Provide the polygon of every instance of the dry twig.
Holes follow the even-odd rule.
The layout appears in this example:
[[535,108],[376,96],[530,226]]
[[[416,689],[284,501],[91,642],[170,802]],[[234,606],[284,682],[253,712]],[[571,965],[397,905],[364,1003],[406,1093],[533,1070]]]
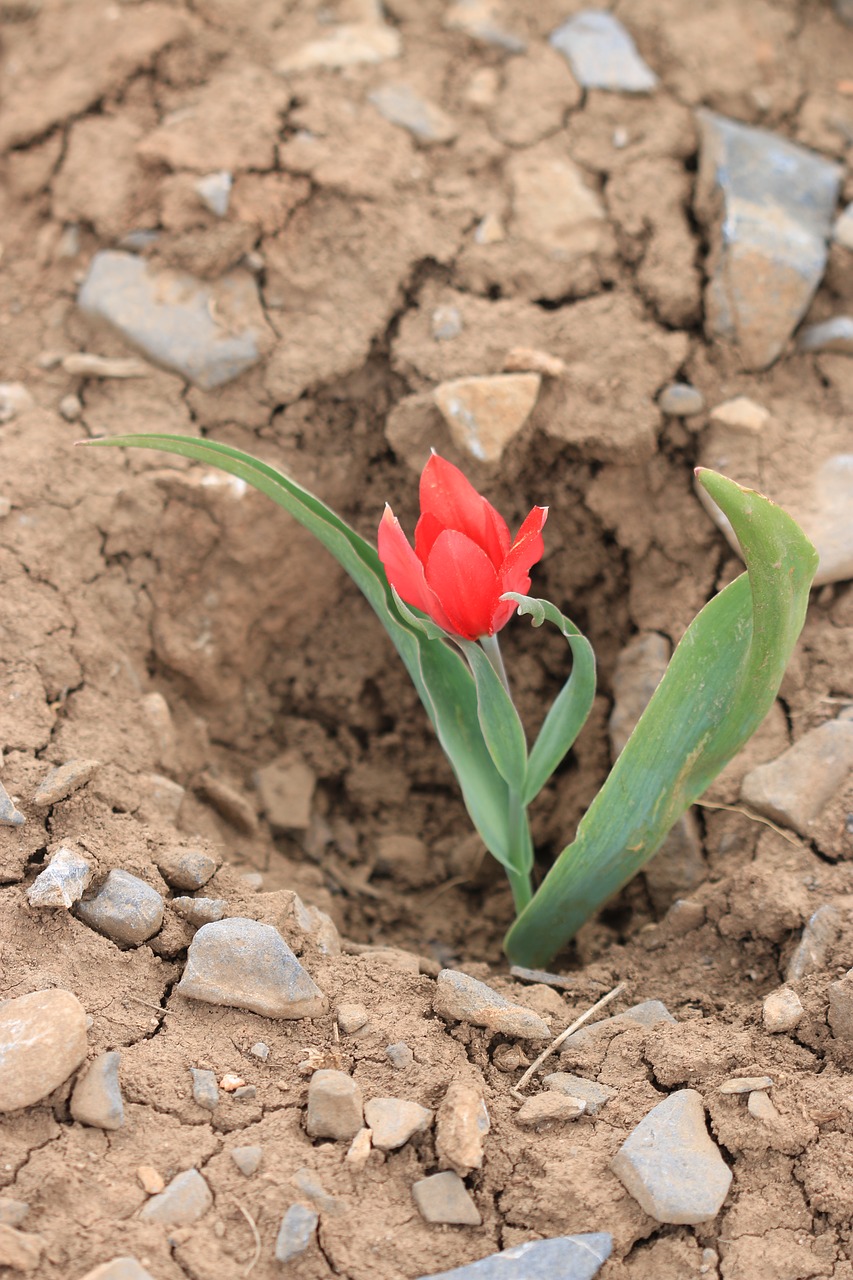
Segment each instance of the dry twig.
[[582,1026],[591,1016],[605,1006],[624,990],[625,982],[619,984],[572,1023],[546,1048],[524,1073],[516,1086],[510,1089],[514,1096],[521,1097],[521,1091],[538,1069],[556,1049],[560,1047],[566,1039]]
[[261,1238],[255,1222],[250,1214],[239,1200],[235,1199],[235,1203],[247,1222],[253,1235],[255,1244],[255,1252],[246,1269],[243,1274],[247,1278],[258,1262],[261,1254],[262,1246]]

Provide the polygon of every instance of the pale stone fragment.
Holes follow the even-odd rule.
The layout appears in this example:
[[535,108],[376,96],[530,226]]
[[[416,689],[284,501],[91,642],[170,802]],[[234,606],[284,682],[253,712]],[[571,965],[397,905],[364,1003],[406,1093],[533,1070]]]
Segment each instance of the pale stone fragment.
[[495,462],[500,460],[506,447],[524,426],[536,402],[541,384],[541,375],[534,373],[520,373],[462,378],[440,384],[433,393],[436,404],[448,424],[456,445],[480,461]]

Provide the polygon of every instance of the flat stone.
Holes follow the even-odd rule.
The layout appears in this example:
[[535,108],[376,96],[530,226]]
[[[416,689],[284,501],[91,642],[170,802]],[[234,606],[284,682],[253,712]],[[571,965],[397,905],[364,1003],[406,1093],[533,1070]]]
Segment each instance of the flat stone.
[[238,830],[247,835],[255,834],[258,828],[257,814],[253,804],[243,794],[208,770],[199,775],[198,789],[222,817]]
[[31,802],[41,809],[45,809],[77,791],[95,776],[101,766],[98,760],[70,760],[54,769],[39,783]]
[[213,1197],[205,1179],[196,1169],[190,1169],[179,1174],[170,1181],[163,1192],[153,1197],[143,1206],[138,1215],[141,1220],[175,1226],[191,1224],[199,1220],[213,1204]]
[[445,143],[451,141],[458,132],[455,122],[437,105],[423,98],[408,85],[402,83],[384,85],[367,95],[369,100],[386,120],[406,129],[420,141],[426,143]]
[[209,852],[197,849],[175,848],[159,852],[155,856],[155,863],[163,877],[172,889],[187,891],[199,890],[209,881],[220,865],[220,860]]
[[587,10],[576,14],[555,30],[550,37],[550,44],[567,58],[575,77],[584,88],[633,93],[649,93],[657,86],[657,78],[638,53],[632,37],[615,16],[605,11]]
[[199,927],[205,924],[221,920],[224,915],[228,905],[225,900],[202,897],[179,896],[172,899],[170,904],[177,913],[195,927]]
[[806,836],[812,823],[847,780],[853,770],[853,720],[837,719],[823,724],[805,734],[777,759],[752,770],[744,777],[741,789],[741,799],[759,813]]
[[405,1070],[411,1067],[414,1063],[414,1054],[411,1048],[404,1042],[399,1042],[387,1046],[385,1050],[386,1055],[393,1067],[398,1070]]
[[746,369],[765,369],[780,355],[806,311],[822,277],[841,178],[841,168],[814,152],[764,130],[756,129],[703,109],[697,112],[701,138],[700,162],[695,201],[697,213],[712,239],[705,299],[707,336],[735,344]]
[[316,775],[299,754],[291,751],[287,752],[256,771],[255,778],[263,810],[268,821],[274,829],[305,831],[310,825],[312,817],[312,803],[316,785]]
[[124,1125],[124,1110],[119,1077],[120,1054],[117,1050],[98,1055],[77,1082],[71,1095],[70,1110],[72,1117],[80,1123],[105,1130],[117,1130]]
[[849,355],[853,354],[853,316],[839,315],[820,323],[816,323],[803,328],[799,335],[797,345],[802,352],[834,352]]
[[336,1010],[336,1019],[341,1033],[347,1035],[352,1034],[366,1025],[369,1015],[364,1005],[357,1003],[341,1003]]
[[401,39],[399,33],[393,28],[380,23],[352,23],[333,27],[327,36],[310,42],[279,60],[275,68],[278,73],[284,75],[321,68],[338,69],[352,66],[377,64],[398,57],[401,51]]
[[213,1111],[219,1104],[219,1091],[215,1074],[212,1070],[191,1068],[193,1098],[197,1105],[201,1106],[208,1110]]
[[628,1137],[611,1163],[611,1168],[644,1211],[661,1223],[698,1224],[711,1221],[719,1212],[731,1184],[732,1174],[707,1131],[701,1094],[691,1089],[681,1089],[670,1095],[652,1109]]
[[485,1139],[490,1129],[490,1119],[481,1091],[475,1084],[462,1081],[453,1081],[448,1087],[437,1112],[436,1123],[436,1152],[442,1167],[448,1167],[463,1177],[482,1166]]
[[155,1280],[150,1272],[131,1256],[121,1256],[113,1259],[96,1267],[85,1275],[81,1280]]
[[207,391],[226,384],[259,362],[269,342],[269,332],[264,319],[255,279],[246,271],[232,271],[211,285],[179,271],[156,271],[146,260],[123,251],[103,250],[95,255],[78,295],[78,305],[88,315],[107,322],[154,363],[176,373]]
[[659,407],[665,415],[677,417],[690,417],[701,413],[705,407],[705,402],[702,393],[692,386],[682,383],[671,383],[661,393],[658,400]]
[[430,1223],[460,1225],[481,1225],[482,1218],[462,1179],[453,1171],[445,1171],[424,1178],[413,1183],[412,1192],[416,1205],[423,1218]]
[[26,821],[25,815],[20,812],[4,786],[0,782],[0,826],[11,826],[15,827],[24,825]]
[[90,927],[119,943],[127,945],[139,945],[153,936],[161,928],[165,907],[164,900],[156,889],[139,878],[121,869],[112,869],[94,898],[79,901],[76,914]]
[[841,916],[837,908],[831,904],[824,904],[815,911],[806,923],[801,938],[787,964],[785,976],[787,982],[797,981],[824,968],[829,950],[838,936],[841,925]]
[[612,1237],[607,1233],[584,1234],[531,1241],[488,1256],[473,1263],[444,1272],[421,1277],[420,1280],[593,1280],[611,1253]]
[[835,1040],[841,1043],[846,1049],[853,1048],[853,968],[841,980],[831,983],[828,989],[829,1008],[828,1013],[828,1021]]
[[764,1123],[772,1125],[778,1122],[781,1118],[777,1109],[765,1091],[761,1090],[756,1090],[749,1093],[747,1099],[747,1109],[750,1115]]
[[7,1267],[16,1272],[32,1272],[39,1266],[45,1243],[41,1236],[20,1231],[12,1227],[0,1224],[0,1265],[5,1271]]
[[734,1095],[747,1094],[753,1091],[759,1091],[771,1089],[773,1085],[772,1077],[767,1076],[760,1077],[732,1077],[722,1082],[718,1087],[718,1092],[725,1095]]
[[223,218],[227,215],[233,181],[231,173],[226,170],[221,170],[214,173],[205,175],[195,182],[195,190],[203,204],[217,217]]
[[524,426],[536,402],[541,384],[541,375],[530,373],[467,377],[442,383],[433,392],[434,401],[449,426],[452,438],[458,447],[480,461],[495,462],[500,460],[506,447]]
[[797,993],[787,986],[783,986],[765,997],[762,1009],[762,1018],[765,1029],[772,1034],[784,1033],[793,1030],[798,1026],[804,1015],[803,1005]]
[[525,1100],[515,1117],[515,1122],[520,1128],[537,1129],[547,1124],[562,1123],[579,1118],[586,1111],[586,1102],[581,1098],[560,1092],[548,1090]]
[[254,1144],[232,1148],[229,1153],[238,1170],[246,1177],[250,1177],[257,1171],[263,1156],[263,1148]]
[[72,993],[61,989],[51,989],[27,994],[0,1002],[0,1112],[9,1112],[39,1102],[65,1081],[85,1060],[87,1053],[86,1013],[82,1005]]
[[363,1104],[360,1086],[352,1077],[339,1070],[321,1069],[314,1073],[309,1084],[306,1120],[306,1130],[310,1136],[350,1141],[364,1125]]
[[714,406],[710,413],[710,422],[714,425],[733,428],[746,434],[758,435],[763,431],[770,419],[770,413],[765,407],[746,396],[738,396]]
[[18,1227],[26,1218],[29,1211],[29,1204],[11,1197],[0,1195],[0,1225]]
[[593,1116],[597,1114],[606,1103],[616,1095],[616,1090],[596,1082],[591,1081],[570,1073],[560,1072],[551,1072],[543,1078],[543,1084],[549,1089],[554,1090],[584,1101],[586,1105],[586,1114]]
[[252,1056],[262,1061],[266,1061],[269,1057],[271,1051],[269,1046],[265,1042],[258,1041],[251,1046],[249,1051]]
[[213,1004],[240,1008],[273,1018],[310,1018],[322,1016],[326,1009],[326,999],[274,927],[251,920],[237,917],[207,924],[198,930],[189,948],[185,971],[176,989],[181,995]]
[[545,1040],[551,1036],[550,1028],[538,1014],[531,1010],[510,1002],[486,984],[456,970],[444,969],[438,975],[433,1002],[433,1011],[446,1020],[467,1022],[495,1033],[518,1039]]
[[297,1203],[290,1206],[284,1215],[277,1235],[275,1247],[275,1257],[278,1262],[286,1263],[303,1253],[308,1248],[315,1236],[319,1221],[319,1216],[315,1208]]
[[563,1042],[563,1053],[569,1052],[595,1041],[603,1033],[611,1033],[640,1028],[649,1029],[661,1023],[675,1024],[676,1020],[660,1000],[647,1000],[633,1006],[621,1013],[580,1028]]
[[512,53],[523,53],[527,47],[525,41],[503,26],[499,6],[492,0],[458,0],[448,6],[442,18],[442,25],[449,30],[460,30],[472,38]]
[[401,1148],[413,1135],[428,1130],[433,1118],[433,1112],[417,1103],[392,1097],[382,1097],[369,1100],[364,1106],[364,1122],[372,1130],[372,1146],[387,1151]]
[[51,858],[47,866],[41,871],[27,891],[26,896],[30,906],[38,908],[70,908],[80,899],[92,880],[93,870],[88,861],[76,850],[62,846]]

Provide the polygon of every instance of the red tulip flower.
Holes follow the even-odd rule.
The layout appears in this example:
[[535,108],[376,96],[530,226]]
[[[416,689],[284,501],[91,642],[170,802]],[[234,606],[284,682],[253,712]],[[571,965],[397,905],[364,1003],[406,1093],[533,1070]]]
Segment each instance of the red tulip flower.
[[517,607],[514,602],[500,599],[505,592],[529,593],[531,568],[545,551],[541,532],[549,512],[547,507],[534,507],[522,524],[513,542],[505,520],[455,466],[433,453],[422,472],[419,490],[421,514],[416,527],[414,551],[390,507],[386,507],[378,532],[378,552],[389,582],[404,602],[421,610],[448,633],[470,640],[493,635],[505,626]]

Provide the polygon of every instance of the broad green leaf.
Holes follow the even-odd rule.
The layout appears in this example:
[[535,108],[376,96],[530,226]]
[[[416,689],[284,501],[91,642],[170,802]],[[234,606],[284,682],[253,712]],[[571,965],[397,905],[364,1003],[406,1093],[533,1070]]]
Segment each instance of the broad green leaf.
[[513,962],[533,967],[547,963],[579,928],[651,858],[678,817],[700,796],[721,769],[744,745],[771,707],[805,617],[809,590],[817,565],[817,553],[793,520],[766,498],[705,469],[697,474],[700,483],[730,520],[741,546],[748,571],[718,594],[696,617],[678,646],[662,680],[604,784],[578,828],[576,840],[563,851],[533,899],[508,932],[504,949]]
[[470,665],[476,685],[478,718],[483,737],[495,766],[510,788],[520,798],[524,790],[527,768],[527,751],[524,730],[513,702],[502,681],[480,644],[474,641],[462,641],[460,645]]
[[391,592],[398,614],[412,627],[426,637],[433,640],[447,642],[448,634],[422,612],[406,604],[392,585]]
[[386,629],[406,667],[458,779],[470,817],[492,855],[506,867],[511,860],[507,828],[508,787],[494,766],[479,729],[475,683],[461,655],[442,640],[432,639],[412,627],[399,613],[376,550],[316,497],[277,470],[230,446],[194,437],[151,434],[140,434],[96,439],[85,443],[91,447],[141,447],[166,451],[210,465],[242,479],[284,508],[328,549],[361,590]]
[[534,627],[540,627],[546,619],[558,627],[572,650],[572,670],[570,676],[549,710],[530,755],[523,795],[524,805],[530,805],[572,746],[585,722],[593,705],[596,681],[595,657],[591,645],[574,624],[548,601],[510,592],[501,597],[517,602],[519,615],[530,615]]

